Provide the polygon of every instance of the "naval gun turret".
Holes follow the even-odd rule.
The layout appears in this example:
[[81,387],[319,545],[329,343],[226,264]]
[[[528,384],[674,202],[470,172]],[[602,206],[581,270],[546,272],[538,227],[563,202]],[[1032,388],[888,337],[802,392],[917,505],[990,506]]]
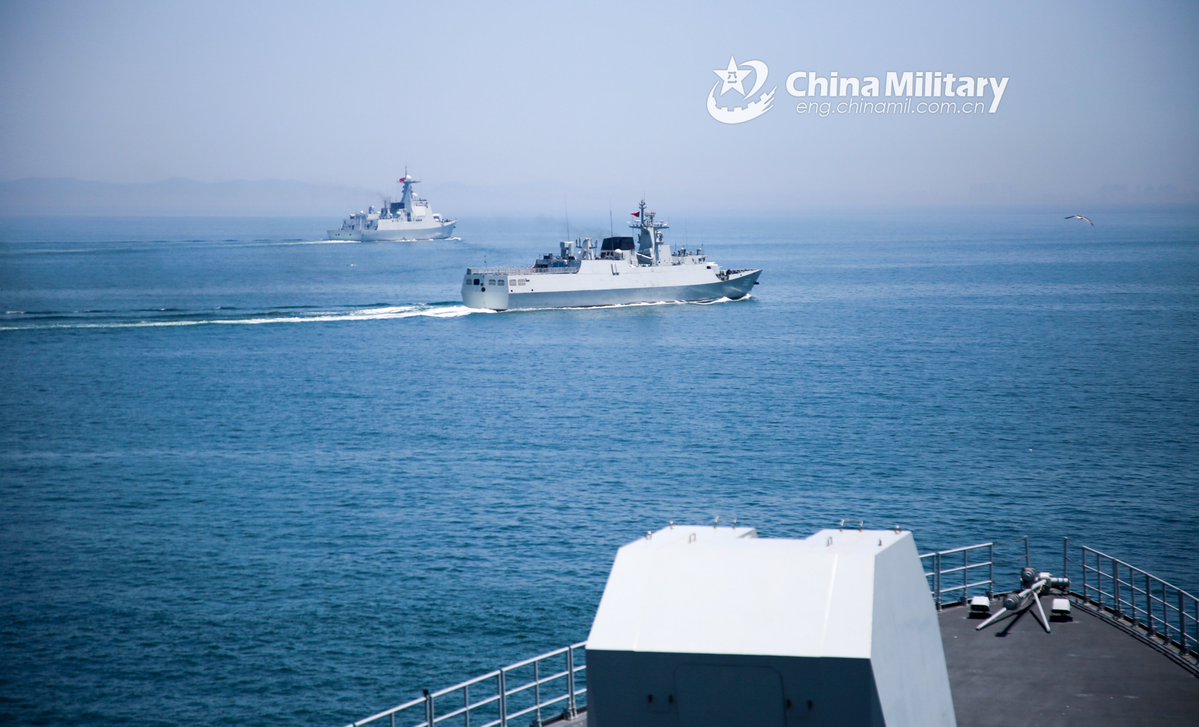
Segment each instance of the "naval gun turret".
[[728,727],[733,724],[760,727],[867,725],[872,726],[953,727],[956,723],[936,613],[911,532],[897,530],[823,530],[805,539],[760,539],[751,528],[670,526],[619,549],[587,642],[588,727]]

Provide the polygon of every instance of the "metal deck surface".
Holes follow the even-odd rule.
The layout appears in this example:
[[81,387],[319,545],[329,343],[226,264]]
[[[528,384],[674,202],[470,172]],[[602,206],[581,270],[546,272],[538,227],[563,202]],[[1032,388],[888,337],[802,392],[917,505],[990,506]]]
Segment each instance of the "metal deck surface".
[[[976,631],[981,619],[969,619],[966,607],[946,608],[939,616],[958,727],[1093,727],[1097,725],[1135,725],[1139,727],[1182,727],[1199,724],[1199,679],[1180,664],[1103,617],[1085,611],[1074,604],[1072,621],[1051,621],[1052,634],[1046,634],[1030,611]],[[586,727],[586,713],[573,720],[552,723],[557,727]],[[1045,596],[1041,601],[1048,615],[1051,598]],[[992,602],[993,613],[1002,605]]]
[[[976,632],[981,620],[967,618],[967,608],[949,608],[940,613],[941,629],[958,725],[962,727],[1010,727],[1014,724],[1045,727],[1093,725],[1134,725],[1141,727],[1199,725],[1199,679],[1183,666],[1105,618],[1091,614],[1074,603],[1072,621],[1050,621],[1052,633],[1046,634],[1030,610]],[[1051,597],[1042,597],[1042,605],[1048,615]],[[992,602],[993,612],[1002,606]]]

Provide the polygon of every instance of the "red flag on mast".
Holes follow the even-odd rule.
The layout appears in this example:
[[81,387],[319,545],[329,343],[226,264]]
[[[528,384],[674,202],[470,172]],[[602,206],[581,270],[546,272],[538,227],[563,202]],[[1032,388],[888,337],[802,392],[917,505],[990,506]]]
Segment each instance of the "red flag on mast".
[[637,211],[636,212],[632,212],[631,215],[635,217],[639,217],[641,212]]

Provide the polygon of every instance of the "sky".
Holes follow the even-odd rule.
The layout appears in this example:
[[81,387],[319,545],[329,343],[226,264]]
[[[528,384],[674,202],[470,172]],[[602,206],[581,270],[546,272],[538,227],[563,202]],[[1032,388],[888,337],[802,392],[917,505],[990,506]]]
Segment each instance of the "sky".
[[[425,181],[423,192],[498,204],[519,213],[635,202],[643,194],[679,212],[762,213],[842,209],[1062,206],[1084,210],[1123,205],[1199,205],[1199,42],[1199,4],[1191,0],[1130,2],[764,2],[367,2],[0,0],[0,181],[53,176],[131,184],[181,177],[206,182],[270,179],[388,191],[407,166]],[[997,111],[979,114],[800,114],[786,87],[789,73],[800,70],[854,77],[923,70],[1009,79]],[[773,108],[758,118],[734,125],[711,118],[705,102],[731,59],[768,64],[766,88],[777,87]],[[718,95],[720,106],[744,103],[735,87]]]

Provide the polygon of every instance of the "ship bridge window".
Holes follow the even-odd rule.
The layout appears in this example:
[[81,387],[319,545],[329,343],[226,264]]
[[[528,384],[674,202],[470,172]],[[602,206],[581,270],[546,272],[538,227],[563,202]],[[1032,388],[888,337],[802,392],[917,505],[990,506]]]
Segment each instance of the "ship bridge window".
[[478,278],[474,278],[473,281],[473,285],[479,285],[480,283],[480,279]]
[[618,250],[634,250],[634,241],[632,237],[611,237],[603,239],[601,246],[601,252],[610,252]]

